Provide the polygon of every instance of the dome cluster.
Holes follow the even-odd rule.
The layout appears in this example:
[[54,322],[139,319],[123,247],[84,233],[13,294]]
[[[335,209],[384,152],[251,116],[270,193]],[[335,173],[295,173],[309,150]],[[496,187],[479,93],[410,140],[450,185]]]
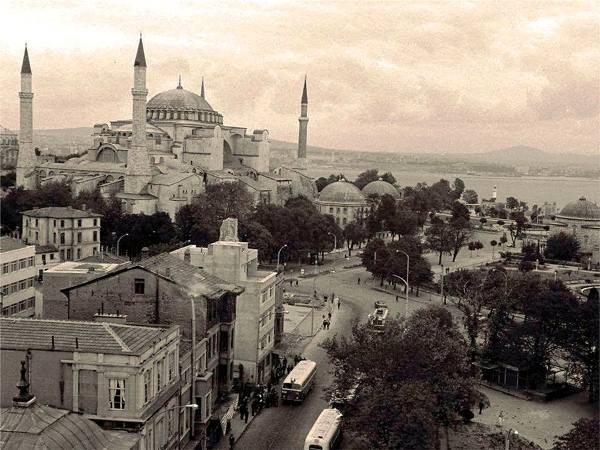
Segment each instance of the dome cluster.
[[560,212],[556,217],[568,218],[600,220],[600,208],[595,203],[588,201],[584,196],[575,201],[568,203]]
[[214,110],[204,97],[184,89],[180,85],[177,88],[162,92],[154,96],[147,104],[147,119],[152,121],[169,120],[190,120],[216,124],[223,124],[223,116]]
[[364,197],[360,190],[355,185],[344,180],[338,181],[328,185],[323,189],[319,195],[319,200],[323,202],[350,203],[364,203]]
[[373,181],[367,184],[362,190],[363,195],[367,198],[372,195],[377,195],[381,197],[386,194],[390,195],[396,200],[400,199],[400,195],[397,189],[393,185],[388,182],[378,179],[380,180]]

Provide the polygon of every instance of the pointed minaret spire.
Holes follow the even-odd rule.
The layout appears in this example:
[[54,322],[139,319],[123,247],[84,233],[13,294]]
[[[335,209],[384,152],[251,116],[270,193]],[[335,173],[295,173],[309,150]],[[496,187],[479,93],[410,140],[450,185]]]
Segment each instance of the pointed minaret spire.
[[137,51],[135,59],[134,66],[147,67],[146,62],[143,44],[141,32]]
[[201,88],[201,97],[204,98],[205,98],[205,90],[204,81],[204,77],[202,77]]
[[308,104],[307,91],[307,78],[305,74],[305,77],[304,84],[301,102],[301,104]]
[[178,89],[182,89],[181,79],[181,75],[179,75],[178,82],[177,90]]
[[25,47],[23,59],[21,71],[21,74],[32,74],[30,64],[27,47],[27,44],[25,44]]

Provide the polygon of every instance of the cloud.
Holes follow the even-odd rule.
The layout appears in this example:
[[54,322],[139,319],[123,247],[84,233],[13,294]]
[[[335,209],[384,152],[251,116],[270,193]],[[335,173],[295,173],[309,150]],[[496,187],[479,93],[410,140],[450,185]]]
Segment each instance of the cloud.
[[139,32],[143,32],[148,63],[148,85],[151,95],[176,86],[178,74],[182,74],[184,88],[198,92],[202,75],[206,79],[208,102],[225,116],[225,123],[252,128],[268,128],[275,139],[297,140],[297,120],[303,76],[309,74],[309,139],[312,144],[345,148],[389,150],[458,151],[523,143],[552,150],[597,150],[597,130],[591,125],[598,117],[598,64],[600,53],[597,40],[599,15],[593,2],[439,2],[378,2],[338,1],[316,2],[270,1],[204,3],[191,1],[90,2],[2,1],[5,31],[0,38],[0,124],[18,128],[18,78],[23,42],[28,40],[34,75],[36,127],[90,126],[94,122],[126,118],[131,109],[132,62]]

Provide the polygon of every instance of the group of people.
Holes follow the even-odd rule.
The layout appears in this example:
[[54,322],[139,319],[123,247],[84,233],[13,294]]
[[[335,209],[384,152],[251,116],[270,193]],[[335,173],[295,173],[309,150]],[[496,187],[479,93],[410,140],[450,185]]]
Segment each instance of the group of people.
[[328,312],[327,318],[324,314],[323,317],[323,328],[324,330],[328,330],[330,326],[331,322],[331,318],[332,316],[331,312]]
[[246,423],[247,423],[250,416],[256,416],[265,408],[273,406],[277,407],[279,404],[279,395],[274,384],[269,383],[268,385],[264,385],[258,384],[251,393],[250,395],[240,398],[239,403],[239,410],[241,419]]

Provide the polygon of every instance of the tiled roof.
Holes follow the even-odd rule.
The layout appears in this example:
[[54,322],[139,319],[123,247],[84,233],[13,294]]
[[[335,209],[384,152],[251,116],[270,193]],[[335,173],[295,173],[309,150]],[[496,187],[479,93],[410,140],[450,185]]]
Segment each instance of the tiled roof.
[[54,338],[54,350],[104,353],[109,354],[141,354],[146,349],[152,346],[156,340],[160,338],[170,330],[166,328],[128,325],[100,322],[65,321],[57,320],[44,320],[20,318],[0,318],[0,348],[5,349],[25,350],[30,349],[52,349],[52,338]]
[[27,247],[21,240],[17,239],[7,236],[2,236],[0,239],[0,253],[21,249]]
[[34,449],[104,449],[127,450],[135,448],[139,439],[136,435],[104,431],[94,422],[78,414],[63,410],[41,405],[36,402],[26,407],[1,408],[0,413],[0,440],[3,450]]
[[41,208],[25,211],[21,214],[31,217],[39,217],[41,218],[46,217],[63,219],[80,218],[86,218],[101,217],[103,216],[88,210],[81,210],[68,207],[44,207],[46,208]]
[[47,244],[49,245],[35,245],[35,250],[36,254],[45,253],[49,253],[58,252],[59,250],[57,247],[51,244]]
[[79,262],[89,263],[118,264],[124,263],[128,262],[128,259],[105,252],[98,252],[95,254],[79,260]]
[[171,280],[183,287],[187,288],[192,295],[203,295],[211,297],[217,297],[222,295],[227,292],[232,292],[239,293],[243,292],[243,288],[239,287],[190,264],[169,253],[163,253],[134,263],[137,265]]
[[171,172],[167,173],[163,173],[152,176],[150,184],[159,185],[172,185],[182,181],[187,178],[195,176],[200,176],[193,173]]

